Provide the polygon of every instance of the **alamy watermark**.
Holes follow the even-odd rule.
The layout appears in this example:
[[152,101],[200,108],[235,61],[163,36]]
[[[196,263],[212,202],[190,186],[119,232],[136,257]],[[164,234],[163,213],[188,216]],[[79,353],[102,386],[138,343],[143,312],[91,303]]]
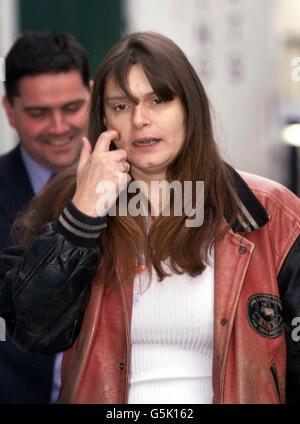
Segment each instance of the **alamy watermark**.
[[6,80],[5,67],[5,59],[2,57],[0,57],[0,81],[4,82]]
[[294,82],[296,82],[300,81],[300,57],[294,57],[291,62],[291,67],[292,65],[293,69],[291,73],[291,77]]
[[296,342],[300,341],[300,317],[294,317],[291,323],[292,326],[295,327],[292,331],[291,336],[293,341]]
[[6,341],[6,324],[4,318],[0,317],[0,342],[2,341]]
[[[119,197],[119,202],[118,216],[130,216],[158,216],[161,210],[162,216],[171,216],[171,200],[173,197],[173,210],[172,215],[177,216],[183,216],[183,214],[188,217],[185,222],[185,226],[190,227],[199,227],[203,224],[204,218],[204,181],[198,181],[194,182],[190,181],[184,181],[183,185],[180,181],[173,181],[170,183],[167,181],[151,181],[150,188],[150,192],[147,184],[142,181],[134,181],[130,183],[127,191],[127,174],[119,173],[119,185],[118,194],[115,184],[111,181],[101,181],[97,186],[96,193],[101,195],[96,205],[96,209],[99,216],[103,216],[107,214],[111,216],[116,216],[117,212],[115,199]],[[148,199],[151,199],[151,206],[149,211],[148,204]],[[128,201],[128,194],[134,194]]]

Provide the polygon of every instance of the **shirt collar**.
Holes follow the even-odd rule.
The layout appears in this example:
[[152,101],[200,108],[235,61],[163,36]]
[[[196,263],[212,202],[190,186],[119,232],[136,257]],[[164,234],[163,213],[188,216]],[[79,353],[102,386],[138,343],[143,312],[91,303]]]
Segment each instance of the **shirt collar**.
[[35,194],[37,194],[46,184],[50,178],[53,172],[37,163],[28,153],[21,145],[20,148],[22,158],[30,180],[31,185]]

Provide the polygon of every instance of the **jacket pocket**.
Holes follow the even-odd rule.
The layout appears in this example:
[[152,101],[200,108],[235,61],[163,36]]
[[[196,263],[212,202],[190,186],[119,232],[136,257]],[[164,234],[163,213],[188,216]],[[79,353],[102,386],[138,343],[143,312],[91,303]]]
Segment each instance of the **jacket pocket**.
[[276,367],[274,363],[273,363],[270,368],[270,370],[272,374],[276,388],[279,400],[280,400],[280,394],[278,380],[276,369]]

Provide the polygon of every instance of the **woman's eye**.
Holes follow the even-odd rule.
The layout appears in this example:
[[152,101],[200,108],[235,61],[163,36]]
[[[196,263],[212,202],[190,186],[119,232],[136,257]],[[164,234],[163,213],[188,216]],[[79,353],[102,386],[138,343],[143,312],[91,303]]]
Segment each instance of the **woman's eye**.
[[114,105],[114,110],[118,112],[125,110],[127,107],[127,105],[125,104],[119,104],[115,106]]
[[159,104],[162,103],[162,99],[158,97],[153,100],[153,101],[155,104]]

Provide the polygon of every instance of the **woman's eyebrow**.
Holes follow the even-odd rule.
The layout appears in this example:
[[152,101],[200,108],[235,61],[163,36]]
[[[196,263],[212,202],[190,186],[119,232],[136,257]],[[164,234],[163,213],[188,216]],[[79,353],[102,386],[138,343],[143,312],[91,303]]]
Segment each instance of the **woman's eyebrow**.
[[122,96],[110,96],[105,98],[106,101],[112,101],[121,100],[128,99],[128,96],[124,96],[126,95]]
[[[121,101],[126,99],[130,99],[131,98],[125,95],[118,95],[116,96],[107,96],[105,99],[105,101]],[[142,97],[145,98],[151,97],[152,96],[157,94],[153,91],[150,92],[144,93]]]

